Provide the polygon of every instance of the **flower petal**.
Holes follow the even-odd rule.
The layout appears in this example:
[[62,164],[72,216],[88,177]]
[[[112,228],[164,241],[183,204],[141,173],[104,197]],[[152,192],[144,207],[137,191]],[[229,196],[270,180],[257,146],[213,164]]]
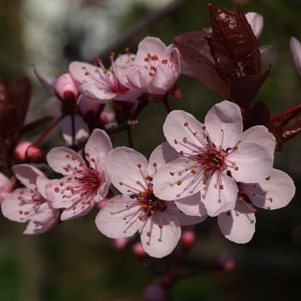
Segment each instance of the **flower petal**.
[[291,37],[290,42],[290,49],[293,56],[294,62],[297,70],[300,75],[301,75],[301,44],[295,37]]
[[246,243],[250,241],[255,231],[255,224],[256,220],[255,215],[243,202],[237,202],[235,209],[230,212],[230,216],[226,213],[221,213],[218,217],[218,224],[223,235],[228,239],[234,242],[239,243]]
[[113,238],[129,237],[135,234],[142,225],[142,221],[139,220],[139,216],[141,211],[141,204],[137,201],[132,199],[127,196],[123,195],[118,195],[106,203],[104,207],[98,213],[95,220],[98,230],[108,237]]
[[36,181],[38,176],[41,176],[45,178],[45,176],[43,172],[36,168],[30,165],[26,164],[21,164],[13,166],[13,170],[16,176],[26,187],[31,188],[36,188]]
[[201,197],[199,192],[195,194],[181,199],[176,200],[175,203],[178,208],[187,215],[192,216],[207,217],[207,211],[204,205],[201,201]]
[[156,72],[149,83],[148,91],[152,94],[157,95],[163,95],[167,92],[174,86],[176,79],[175,74],[173,70],[161,65],[160,64],[157,68]]
[[253,31],[253,32],[257,39],[259,38],[261,34],[263,29],[264,23],[262,15],[261,15],[257,13],[252,12],[248,12],[245,16],[251,27]]
[[124,147],[117,147],[110,152],[107,158],[106,163],[106,168],[111,178],[112,184],[121,192],[125,194],[137,194],[141,191],[144,191],[145,181],[145,176],[147,176],[148,161],[143,155],[136,151],[130,148]]

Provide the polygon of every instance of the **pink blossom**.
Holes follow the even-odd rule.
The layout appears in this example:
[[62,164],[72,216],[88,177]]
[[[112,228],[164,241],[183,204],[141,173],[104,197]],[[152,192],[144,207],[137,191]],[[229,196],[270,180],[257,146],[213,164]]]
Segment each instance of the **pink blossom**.
[[[193,215],[194,208],[198,208],[200,201],[204,204],[210,216],[215,216],[223,212],[234,209],[236,202],[238,190],[236,182],[253,183],[265,179],[271,173],[273,162],[273,154],[258,142],[243,139],[243,129],[242,118],[239,106],[228,101],[223,101],[222,103],[214,105],[206,115],[204,125],[197,120],[191,115],[183,111],[172,111],[167,117],[163,127],[164,133],[167,140],[179,153],[181,157],[171,162],[160,169],[154,178],[154,193],[159,197],[166,200],[175,200],[178,208],[187,214]],[[266,134],[266,128],[263,136],[272,143],[276,140],[272,134]],[[260,126],[255,128],[255,133],[259,138],[265,127]],[[178,199],[194,195],[191,201],[184,201]]]
[[[257,39],[259,38],[262,32],[264,24],[264,21],[262,15],[252,12],[250,12],[245,15],[247,20],[249,23],[253,31],[253,32]],[[261,53],[261,57],[265,56],[268,53],[272,46],[268,45],[267,46],[263,46],[259,47],[260,53]]]
[[181,235],[181,229],[180,224],[185,225],[194,224],[203,220],[205,217],[191,217],[187,216],[178,210],[173,202],[165,202],[164,200],[157,198],[153,191],[153,186],[152,179],[157,172],[167,162],[173,159],[177,156],[176,152],[166,143],[157,147],[151,155],[149,162],[143,155],[132,149],[124,147],[115,148],[108,156],[106,164],[107,169],[111,176],[112,182],[123,194],[114,197],[101,209],[96,218],[96,224],[99,230],[107,236],[112,238],[129,237],[138,231],[141,235],[141,241],[144,249],[150,256],[160,258],[170,254],[177,244]]
[[163,95],[173,88],[177,79],[178,79],[181,73],[181,66],[178,52],[173,45],[166,46],[160,39],[153,37],[147,37],[138,44],[138,51],[135,60],[131,63],[125,63],[121,62],[116,65],[116,76],[122,84],[130,89],[135,90],[154,95]]
[[78,88],[82,94],[91,99],[97,100],[102,103],[106,103],[112,99],[119,100],[136,101],[138,94],[142,94],[135,91],[131,91],[121,83],[115,74],[115,67],[118,62],[121,62],[126,64],[134,60],[135,56],[129,53],[121,56],[117,58],[115,62],[113,60],[113,55],[111,55],[111,65],[110,69],[106,69],[101,60],[97,59],[99,66],[100,67],[86,63],[73,61],[69,66],[69,69],[73,77],[79,84]]
[[[247,183],[237,182],[238,192],[236,205],[233,210],[222,213],[218,216],[218,223],[222,233],[224,234],[226,238],[237,243],[245,243],[251,240],[255,231],[255,223],[256,221],[255,214],[257,210],[256,207],[272,210],[282,208],[289,204],[295,193],[295,187],[291,178],[285,173],[276,169],[272,169],[271,174],[264,179],[256,183]],[[255,141],[259,143],[272,153],[274,153],[276,141],[271,141],[268,137],[270,134],[266,128],[259,126],[255,126],[244,132],[242,138],[245,141]]]
[[294,62],[297,70],[300,75],[301,75],[301,44],[295,37],[291,37],[290,42],[290,49],[293,56]]
[[26,229],[23,233],[25,234],[32,235],[40,234],[45,232],[52,228],[56,224],[59,217],[60,211],[52,208],[51,202],[46,198],[45,187],[49,181],[43,173],[36,168],[26,164],[20,164],[13,167],[16,177],[27,187],[17,189],[12,193],[6,196],[1,207],[3,215],[13,221],[24,223],[29,222]]
[[7,178],[4,174],[0,172],[0,206],[2,202],[5,196],[7,196],[9,193],[13,192],[13,186],[9,178]]
[[95,129],[92,133],[85,147],[84,154],[84,158],[79,154],[71,149],[63,147],[57,147],[51,150],[47,156],[47,160],[50,167],[55,171],[64,175],[65,177],[55,180],[51,180],[47,187],[47,196],[52,202],[54,208],[66,208],[61,216],[61,220],[66,220],[76,218],[86,214],[94,207],[95,202],[99,202],[106,197],[111,183],[109,175],[105,169],[105,160],[112,147],[110,139],[106,133],[99,129]]

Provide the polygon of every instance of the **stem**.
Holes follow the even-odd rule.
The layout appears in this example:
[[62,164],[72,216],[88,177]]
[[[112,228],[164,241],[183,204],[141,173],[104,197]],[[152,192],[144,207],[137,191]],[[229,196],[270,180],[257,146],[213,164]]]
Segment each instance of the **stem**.
[[134,149],[132,136],[131,131],[131,130],[129,127],[127,130],[127,134],[129,143],[129,147],[133,148]]
[[63,116],[60,117],[43,132],[42,135],[32,144],[39,145],[44,139],[45,138],[46,138],[49,133],[57,126],[62,119]]
[[278,118],[293,112],[301,108],[301,104],[298,105],[285,111],[270,118],[270,121],[278,119]]
[[168,101],[168,95],[165,95],[162,101],[163,101],[164,104],[167,112],[168,115],[171,111]]

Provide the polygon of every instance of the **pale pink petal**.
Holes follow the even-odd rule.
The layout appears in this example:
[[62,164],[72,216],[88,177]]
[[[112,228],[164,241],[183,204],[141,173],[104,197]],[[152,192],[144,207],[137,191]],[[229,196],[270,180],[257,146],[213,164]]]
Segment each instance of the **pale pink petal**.
[[261,58],[265,57],[268,53],[272,47],[271,45],[267,45],[265,46],[261,46],[260,45],[259,50],[261,54]]
[[141,66],[133,65],[129,70],[126,75],[128,82],[129,83],[128,88],[135,90],[142,91],[148,93],[149,91],[149,84],[152,79],[152,76],[150,76],[149,71],[146,69],[139,67]]
[[111,181],[109,173],[104,170],[100,171],[99,172],[99,177],[101,177],[102,181],[102,183],[97,192],[97,194],[95,197],[94,201],[98,203],[99,202],[103,200],[107,195],[109,191],[109,189],[111,185]]
[[138,218],[141,212],[141,204],[136,200],[124,195],[118,195],[106,203],[106,205],[101,209],[97,215],[95,220],[98,230],[108,237],[113,238],[129,237],[135,234],[142,225],[142,221]]
[[28,224],[25,231],[24,230],[23,234],[30,235],[36,235],[44,233],[49,230],[53,228],[56,224],[56,221],[53,221],[55,222],[49,224],[39,223],[35,221],[31,220]]
[[148,173],[149,176],[154,177],[155,173],[163,166],[168,163],[178,158],[180,156],[179,155],[175,150],[168,142],[164,142],[156,148],[152,153],[150,156],[149,160]]
[[50,167],[55,171],[64,175],[73,175],[73,172],[74,168],[79,168],[79,165],[82,164],[86,165],[84,159],[76,152],[69,148],[63,147],[58,147],[51,149],[47,156],[47,161]]
[[[84,141],[89,138],[90,132],[89,128],[88,126],[81,116],[77,114],[74,114],[75,137],[75,142],[77,143],[83,141]],[[67,115],[63,118],[62,123],[62,135],[64,139],[67,143],[68,145],[72,145],[72,119],[71,115]]]
[[[197,120],[194,116],[184,111],[179,110],[175,110],[168,114],[168,115],[163,126],[164,135],[171,146],[175,148],[178,152],[183,151],[188,154],[195,155],[195,148],[191,149],[182,145],[182,143],[186,140],[190,142],[197,143],[194,133],[195,131],[200,137],[204,138],[204,132],[202,128],[203,124]],[[192,132],[187,128],[184,124],[188,124],[189,128],[191,128]],[[177,142],[179,143],[175,143],[175,139]],[[196,145],[197,147],[200,145]]]
[[36,184],[39,192],[45,199],[47,199],[46,194],[46,187],[50,180],[44,176],[38,176],[36,180]]
[[[214,173],[211,178],[207,185],[204,185],[201,191],[201,199],[205,206],[207,210],[208,216],[215,216],[221,213],[221,212],[225,212],[234,208],[236,203],[238,190],[237,186],[234,180],[228,176],[227,176],[225,172],[220,175],[221,179],[220,179],[218,174]],[[220,185],[223,185],[223,189],[220,189]]]
[[86,74],[89,73],[97,78],[98,78],[100,72],[102,72],[101,68],[88,63],[75,61],[69,64],[69,71],[72,77],[76,82],[81,83],[89,83],[93,85],[94,85],[95,81],[91,77]]
[[133,89],[133,87],[130,83],[126,75],[128,73],[132,66],[132,64],[121,62],[115,62],[114,67],[115,75],[118,80],[122,85],[131,89]]
[[250,13],[245,14],[246,17],[253,31],[253,32],[257,39],[259,38],[262,32],[264,23],[263,18],[260,14],[252,12],[248,12]]
[[273,155],[275,151],[276,140],[273,134],[271,134],[265,126],[258,125],[250,128],[243,132],[241,139],[243,141],[254,141],[267,148]]
[[26,164],[20,164],[18,165],[13,166],[13,170],[16,176],[26,187],[31,188],[36,188],[36,180],[38,176],[46,177],[45,176],[43,172],[33,166]]
[[[293,181],[287,174],[280,170],[273,169],[270,176],[266,179],[258,183],[252,184],[241,184],[246,187],[245,192],[255,206],[270,210],[278,209],[287,206],[295,195],[295,186]],[[249,191],[249,193],[246,192]]]
[[205,220],[207,216],[207,212],[203,204],[200,203],[200,198],[198,198],[199,200],[199,204],[201,204],[198,209],[202,211],[198,217],[196,213],[194,216],[185,214],[180,208],[176,206],[175,202],[168,202],[166,211],[167,210],[170,215],[175,216],[176,216],[179,221],[180,225],[186,226],[191,225],[193,225],[201,222]]
[[33,65],[33,68],[36,75],[43,86],[52,94],[54,94],[54,86],[56,81],[56,77],[51,77],[53,78],[48,77],[44,72],[37,67],[38,66]]
[[87,98],[86,96],[82,95],[80,95],[77,101],[78,103],[79,108],[82,114],[85,115],[92,111],[93,112],[93,116],[96,116],[100,111],[102,106],[104,105],[97,101],[96,101],[93,99]]
[[0,205],[5,196],[6,196],[10,193],[14,191],[13,186],[11,182],[4,174],[0,172]]
[[36,222],[39,223],[47,224],[51,223],[55,223],[56,221],[57,214],[58,210],[52,208],[50,204],[50,202],[45,202],[39,206],[38,212],[32,215],[31,220]]
[[174,85],[175,82],[177,78],[175,78],[175,74],[173,70],[161,65],[159,65],[156,72],[149,83],[149,86],[148,90],[151,94],[158,95],[162,95],[169,91]]
[[238,149],[228,156],[227,161],[227,165],[237,166],[239,169],[232,168],[231,173],[232,177],[238,182],[249,183],[254,183],[262,180],[266,178],[271,173],[273,164],[273,156],[271,152],[267,149],[256,142],[250,141],[243,141],[238,145]]
[[88,83],[82,83],[82,84],[78,86],[79,91],[88,98],[93,99],[100,102],[101,103],[106,103],[110,100],[114,98],[116,95],[117,94],[113,92],[102,86],[98,86],[94,84]]
[[[162,213],[157,212],[151,217],[153,218],[148,218],[146,222],[143,226],[139,231],[141,235],[141,242],[146,253],[153,257],[161,258],[169,254],[173,251],[177,244],[180,238],[181,234],[181,230],[179,222],[177,217]],[[148,236],[147,232],[150,232],[150,236]],[[163,228],[159,227],[161,224]]]
[[195,194],[181,199],[176,200],[175,203],[178,208],[187,215],[191,216],[195,216],[206,217],[207,215],[207,211],[204,205],[201,201],[201,197],[199,192]]
[[246,243],[250,241],[255,231],[255,221],[256,223],[255,214],[242,202],[237,202],[235,209],[230,212],[230,216],[229,213],[221,213],[218,217],[218,224],[223,235],[228,239],[234,242],[239,243]]
[[294,62],[297,70],[300,75],[301,75],[301,44],[295,37],[291,37],[290,42],[290,49],[293,56]]
[[209,110],[205,118],[204,124],[206,127],[207,132],[208,130],[210,140],[212,141],[217,148],[221,148],[225,150],[228,148],[233,148],[237,143],[240,139],[243,132],[242,115],[239,106],[235,104],[228,101],[224,101],[215,105]]
[[95,204],[94,200],[89,203],[85,202],[84,203],[80,200],[81,201],[74,202],[72,207],[66,208],[61,215],[61,218],[59,219],[63,220],[61,221],[74,219],[85,215],[90,212],[93,208]]
[[94,169],[99,169],[104,168],[105,161],[108,154],[112,149],[112,144],[110,139],[106,132],[100,129],[94,129],[89,139],[86,144],[85,149],[85,154],[89,153],[89,157],[86,156],[88,163],[93,157],[95,160],[95,164],[94,162],[90,162],[90,166],[94,166]]
[[[106,168],[111,178],[112,184],[121,192],[125,194],[138,194],[137,192],[143,191],[145,190],[142,186],[146,187],[145,182],[145,177],[147,174],[148,162],[146,158],[141,154],[134,150],[130,148],[124,147],[117,147],[110,152],[107,158],[106,163]],[[141,165],[140,169],[138,166]],[[139,183],[136,182],[139,181]]]
[[[154,194],[158,197],[165,200],[175,200],[189,196],[190,196],[200,191],[203,186],[202,175],[197,173],[195,175],[191,173],[189,169],[196,163],[192,160],[188,160],[182,157],[175,160],[161,167],[160,169],[154,177],[153,181],[154,189]],[[182,181],[182,185],[177,185],[178,181]],[[172,177],[171,173],[175,173]],[[187,180],[182,180],[187,177]]]
[[153,55],[157,55],[159,57],[165,56],[164,55],[166,49],[166,45],[158,38],[154,37],[146,37],[139,43],[138,48],[137,54],[135,60],[135,64],[144,65],[145,65],[145,60],[144,62],[145,57],[149,54]]

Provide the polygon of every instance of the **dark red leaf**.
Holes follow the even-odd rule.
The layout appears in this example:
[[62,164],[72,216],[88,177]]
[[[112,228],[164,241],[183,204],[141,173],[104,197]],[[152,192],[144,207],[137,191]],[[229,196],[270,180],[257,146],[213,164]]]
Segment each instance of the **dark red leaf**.
[[244,109],[248,109],[255,98],[259,90],[266,79],[269,73],[270,69],[270,66],[267,71],[263,74],[259,73],[235,78],[232,80],[230,93],[231,95],[231,99],[235,101],[238,105]]
[[222,78],[231,84],[233,78],[255,74],[260,72],[261,62],[261,57],[259,49],[258,50],[257,40],[238,3],[237,2],[236,11],[231,11],[209,4],[210,16],[210,21],[212,29],[212,34],[211,43],[213,52],[216,62],[216,67]]
[[270,120],[270,111],[267,105],[262,102],[258,102],[252,109],[252,110],[245,114],[244,119],[244,130],[256,125],[262,125],[266,126]]
[[276,138],[277,143],[276,150],[280,150],[283,148],[282,144],[297,135],[301,132],[301,104],[288,110],[276,116],[272,117],[270,121],[267,125],[267,127],[271,133],[273,133]]
[[202,32],[189,32],[178,36],[173,39],[173,43],[178,49],[181,55],[181,59],[185,62],[187,66],[196,77],[208,86],[210,89],[226,98],[230,98],[230,86],[220,75],[217,71],[215,67],[215,60],[212,54],[210,46],[209,41],[211,37],[211,30],[207,30]]

